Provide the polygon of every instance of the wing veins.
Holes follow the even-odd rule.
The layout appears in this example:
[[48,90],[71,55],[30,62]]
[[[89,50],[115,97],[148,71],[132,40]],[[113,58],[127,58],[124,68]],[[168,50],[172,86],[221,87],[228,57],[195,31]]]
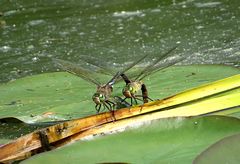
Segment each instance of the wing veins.
[[176,49],[178,46],[176,46],[172,48],[158,58],[150,65],[149,65],[142,70],[135,79],[144,79],[140,77],[142,76],[146,77],[148,74],[152,74],[150,73],[156,69],[153,68],[155,68],[154,66],[162,60],[166,58],[170,55],[172,51]]
[[99,86],[101,85],[101,83],[95,79],[94,79],[90,77],[91,71],[85,69],[80,67],[79,65],[72,63],[68,61],[66,61],[59,59],[53,59],[54,63],[56,63],[61,68],[66,71],[74,75],[81,77],[83,79],[96,85]]
[[176,64],[177,63],[181,62],[183,60],[187,58],[185,57],[180,57],[182,58],[171,60],[173,61],[170,61],[157,65],[150,71],[146,73],[139,78],[139,80],[141,80],[147,76],[150,76],[148,75],[153,74],[159,71],[167,68]]

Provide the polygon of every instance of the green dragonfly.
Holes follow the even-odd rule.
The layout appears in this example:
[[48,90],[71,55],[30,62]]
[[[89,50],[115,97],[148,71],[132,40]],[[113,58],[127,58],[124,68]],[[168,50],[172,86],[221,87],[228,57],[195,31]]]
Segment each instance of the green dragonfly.
[[[67,61],[59,59],[53,59],[53,61],[57,66],[66,71],[73,74],[78,76],[87,81],[96,85],[97,87],[96,92],[93,94],[92,99],[95,104],[95,108],[97,112],[98,113],[99,113],[102,107],[106,108],[110,111],[112,111],[117,103],[114,101],[118,101],[120,100],[121,104],[129,106],[129,104],[127,103],[119,97],[112,97],[111,95],[113,91],[113,85],[117,82],[121,80],[121,75],[136,65],[144,59],[145,59],[147,55],[145,55],[138,60],[134,62],[127,67],[122,71],[120,71],[114,74],[112,79],[110,79],[107,83],[103,84],[102,84],[94,77],[92,76],[96,73],[77,64]],[[108,71],[105,69],[99,67],[95,69],[99,70],[97,71],[108,75],[111,74],[112,76],[112,72]]]
[[[148,95],[147,87],[146,86],[142,81],[144,78],[155,73],[159,71],[167,68],[178,63],[186,58],[185,56],[174,56],[174,57],[170,54],[179,46],[175,46],[162,55],[159,55],[156,59],[156,60],[151,63],[151,64],[147,66],[140,72],[135,76],[134,80],[130,80],[126,74],[124,73],[121,74],[121,76],[124,80],[126,84],[123,89],[122,92],[122,94],[126,97],[122,100],[125,101],[126,99],[130,99],[131,101],[131,106],[133,103],[133,99],[135,102],[135,104],[139,104],[137,103],[137,99],[142,101],[146,104],[149,100],[153,101],[152,100]],[[142,93],[141,95],[137,95],[137,94],[140,90]],[[141,97],[142,97],[142,99],[138,98]]]
[[[126,98],[131,100],[130,106],[133,105],[133,100],[134,100],[136,105],[137,103],[138,105],[137,100],[144,101],[142,102],[146,103],[150,100],[152,100],[148,95],[147,87],[146,86],[142,81],[144,78],[159,71],[167,68],[185,59],[186,58],[185,56],[181,56],[171,55],[171,51],[172,52],[179,46],[175,46],[162,55],[158,55],[158,57],[154,60],[153,61],[154,57],[151,57],[152,60],[148,66],[147,64],[144,68],[143,66],[140,72],[138,71],[134,73],[129,76],[126,75],[125,72],[120,72],[120,75],[125,82],[126,84],[122,90],[122,94],[126,97],[121,101],[125,102]],[[110,73],[111,72],[105,70],[106,66],[104,66],[95,60],[88,59],[84,59],[86,62],[96,66],[106,72]],[[139,60],[141,61],[151,55],[146,55],[143,59]],[[143,92],[139,95],[137,95],[137,94],[139,91]],[[134,80],[129,80],[132,79]]]

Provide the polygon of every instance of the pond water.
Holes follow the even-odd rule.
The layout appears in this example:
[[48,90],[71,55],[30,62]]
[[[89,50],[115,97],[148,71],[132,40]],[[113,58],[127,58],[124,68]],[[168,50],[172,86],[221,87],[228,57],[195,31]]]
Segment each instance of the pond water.
[[123,65],[136,59],[141,55],[149,53],[158,54],[163,52],[176,45],[176,43],[180,44],[179,49],[174,53],[191,56],[181,64],[226,64],[238,67],[240,64],[240,0],[234,0],[139,0],[78,0],[55,0],[51,1],[45,0],[0,0],[0,38],[0,82],[4,82],[25,76],[45,72],[51,72],[56,70],[52,63],[51,58],[59,58],[77,62],[82,57],[87,57],[100,62],[105,62],[111,67],[119,65]]

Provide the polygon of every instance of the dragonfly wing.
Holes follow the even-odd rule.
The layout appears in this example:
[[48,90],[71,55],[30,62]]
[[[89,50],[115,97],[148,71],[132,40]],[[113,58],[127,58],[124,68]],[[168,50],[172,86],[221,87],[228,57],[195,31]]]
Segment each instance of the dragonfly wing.
[[173,57],[171,59],[167,59],[159,62],[159,63],[154,66],[149,70],[143,74],[142,74],[140,78],[139,76],[139,80],[141,80],[147,76],[150,76],[148,75],[153,74],[159,71],[167,68],[176,64],[177,63],[178,63],[186,59],[188,57],[184,56],[177,56]]
[[84,57],[86,58],[81,58],[81,60],[82,60],[86,63],[92,64],[91,65],[96,67],[98,68],[98,72],[102,74],[113,76],[114,74],[114,72],[110,69],[108,69],[109,65],[108,67],[106,63],[107,62],[101,61],[98,59],[92,59],[88,58]]
[[120,81],[124,79],[120,78],[119,77],[123,74],[125,74],[125,72],[126,72],[135,66],[147,57],[149,54],[146,55],[142,56],[140,59],[134,62],[127,67],[121,71],[119,73],[120,76],[119,75],[117,79],[116,77],[115,83],[119,82]]
[[156,60],[146,67],[139,73],[137,77],[134,78],[137,79],[143,79],[139,77],[143,76],[145,77],[145,73],[146,74],[154,70],[154,66],[160,62],[162,60],[168,57],[169,55],[170,57],[171,52],[175,50],[178,46],[176,46],[172,48],[162,55],[157,58]]
[[112,85],[116,83],[121,81],[123,79],[119,76],[124,73],[131,69],[131,68],[135,66],[147,57],[149,55],[145,55],[138,60],[134,62],[121,71],[116,73],[115,74],[113,70],[108,69],[108,67],[105,63],[103,60],[103,62],[99,62],[99,60],[95,60],[88,58],[84,58],[83,60],[88,63],[96,67],[98,67],[100,72],[106,75],[110,75],[114,77],[106,84]]
[[70,62],[68,61],[63,60],[59,59],[52,59],[55,64],[62,69],[68,72],[78,76],[85,80],[94,84],[98,86],[100,85],[100,82],[99,82],[95,79],[92,77],[91,78],[91,74],[94,73],[90,71],[86,69],[85,69],[78,65]]
[[116,73],[115,73],[114,77],[106,84],[112,85],[121,81],[122,80],[124,79],[120,78],[122,77],[120,76],[129,70],[133,67],[135,66],[147,57],[149,55],[145,55],[138,60],[134,62],[121,71],[119,71]]
[[120,72],[117,72],[113,77],[106,85],[112,85],[110,86],[114,85],[121,75]]
[[148,55],[149,54],[145,55],[138,60],[134,62],[123,70],[123,71],[120,72],[120,74],[122,74],[126,72],[130,69],[135,66],[143,60],[148,56]]

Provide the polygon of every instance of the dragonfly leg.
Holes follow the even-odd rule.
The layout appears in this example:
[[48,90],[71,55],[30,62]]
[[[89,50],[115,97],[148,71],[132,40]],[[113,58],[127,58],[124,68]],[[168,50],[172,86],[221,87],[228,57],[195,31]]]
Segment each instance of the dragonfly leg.
[[135,104],[138,104],[136,99],[137,98],[133,96],[131,97],[130,98],[130,103],[131,101],[130,106],[133,106],[133,99],[135,102]]
[[135,104],[138,104],[137,100],[139,99],[135,97],[134,98]]
[[133,104],[133,98],[131,96],[130,100],[131,98],[131,107]]
[[111,107],[108,106],[109,104],[105,102],[103,103],[104,107],[104,110],[106,108],[110,111],[111,111]]
[[144,101],[141,99],[137,97],[142,97],[142,95],[135,95],[135,98],[140,101]]
[[123,100],[121,97],[117,96],[114,97],[116,97],[120,100],[122,101],[120,103],[127,107],[132,106],[126,101],[124,101],[128,98],[125,97]]
[[149,97],[146,97],[150,100],[152,101],[154,100]]
[[[133,94],[131,98],[130,96],[130,105],[128,102],[129,106],[133,106],[133,101],[134,99],[134,103],[137,104],[138,104],[137,100],[143,101],[134,95]],[[123,99],[126,103],[125,99],[128,99],[126,98]]]
[[136,95],[132,95],[131,100],[131,104],[133,104],[132,101],[133,98],[135,102],[135,104],[138,104],[137,99],[139,99],[134,96]]
[[[127,102],[125,101],[127,98],[126,96],[123,100],[121,97],[118,98],[122,99],[121,102],[122,103],[123,102]],[[117,95],[117,97],[118,97],[118,96]]]
[[97,112],[98,113],[99,113],[101,108],[101,104],[97,104],[96,103],[95,108]]
[[109,105],[110,109],[114,110],[112,109],[114,109],[116,104],[113,102],[108,100],[105,102]]
[[[115,114],[114,114],[114,110],[111,109],[112,108],[112,105],[110,104],[114,102],[108,101],[109,100],[105,101],[104,106],[106,106],[106,107],[111,113],[113,118],[113,121],[116,121]],[[107,104],[109,104],[107,105]],[[111,102],[111,103],[110,103]],[[108,106],[109,105],[109,106]]]
[[133,98],[135,102],[135,104],[138,104],[137,99],[138,98],[134,97]]
[[126,98],[126,96],[124,99],[118,96],[114,96],[114,99],[116,103],[115,102],[116,108],[117,109],[118,109],[126,107],[130,107],[131,106],[126,100],[125,102]]
[[132,99],[133,98],[129,98],[131,99],[131,103],[130,104],[126,101],[125,101],[127,98],[126,96],[121,103],[123,102],[123,101],[127,103],[127,105],[128,103],[130,108],[133,104]]

